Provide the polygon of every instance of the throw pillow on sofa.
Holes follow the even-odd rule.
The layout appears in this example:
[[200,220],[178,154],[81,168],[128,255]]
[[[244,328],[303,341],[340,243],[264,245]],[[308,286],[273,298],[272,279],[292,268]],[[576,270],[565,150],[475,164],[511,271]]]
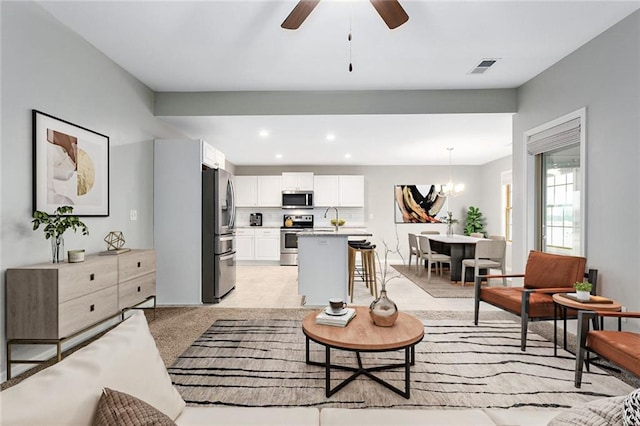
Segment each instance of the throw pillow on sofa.
[[640,389],[635,390],[637,391],[632,392],[624,399],[623,406],[623,418],[624,426],[635,426],[640,425]]
[[163,413],[145,402],[128,394],[105,388],[100,398],[92,426],[175,426],[175,423]]
[[578,407],[573,408],[558,415],[549,422],[547,426],[622,426],[623,407],[623,403],[626,396],[604,398],[595,400]]

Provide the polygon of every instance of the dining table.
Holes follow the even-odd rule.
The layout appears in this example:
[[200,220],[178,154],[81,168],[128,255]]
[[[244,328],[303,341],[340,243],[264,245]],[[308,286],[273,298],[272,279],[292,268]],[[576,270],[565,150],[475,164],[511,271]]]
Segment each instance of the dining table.
[[[451,236],[440,234],[426,234],[430,241],[431,250],[441,254],[445,254],[451,256],[450,272],[451,282],[458,282],[462,280],[462,260],[467,259],[474,259],[475,255],[475,247],[477,242],[484,239],[455,234]],[[465,278],[465,282],[474,282],[474,268],[467,268]],[[480,270],[481,275],[487,272],[485,270]]]

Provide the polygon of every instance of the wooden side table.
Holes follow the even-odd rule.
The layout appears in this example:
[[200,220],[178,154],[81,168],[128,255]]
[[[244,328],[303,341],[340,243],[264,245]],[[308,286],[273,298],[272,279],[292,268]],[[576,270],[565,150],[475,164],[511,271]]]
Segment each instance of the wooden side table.
[[[370,317],[368,307],[356,306],[356,315],[346,327],[339,327],[315,324],[315,318],[319,311],[315,311],[304,318],[302,328],[306,338],[306,364],[325,367],[326,374],[325,378],[326,396],[330,397],[349,383],[362,374],[393,391],[408,399],[410,395],[410,366],[415,364],[415,345],[424,338],[424,326],[420,320],[408,314],[400,312],[396,321],[392,327],[379,327],[374,325]],[[405,349],[405,358],[404,363],[364,368],[360,356],[361,352],[385,352]],[[395,387],[371,373],[401,367],[405,369],[405,387],[404,391]],[[331,364],[331,357],[330,352],[332,348],[356,353],[358,367]],[[310,361],[309,345],[310,339],[325,347],[325,362]],[[332,368],[354,373],[331,390],[330,375]]]
[[[557,356],[557,316],[558,308],[562,311],[563,325],[563,349],[568,352],[567,347],[567,309],[595,311],[599,311],[620,312],[622,307],[619,302],[612,300],[606,303],[590,302],[580,302],[566,296],[568,293],[557,293],[552,296],[554,304],[554,356]],[[621,330],[621,318],[618,318],[618,329]],[[598,324],[594,320],[594,328],[598,329]],[[603,328],[602,317],[600,327]]]

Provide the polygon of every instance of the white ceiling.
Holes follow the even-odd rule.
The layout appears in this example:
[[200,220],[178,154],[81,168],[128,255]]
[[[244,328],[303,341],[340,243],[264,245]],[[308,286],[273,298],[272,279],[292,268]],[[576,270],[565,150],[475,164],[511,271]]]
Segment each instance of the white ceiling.
[[[333,90],[475,89],[516,88],[639,8],[640,1],[433,1],[399,0],[411,19],[396,30],[389,30],[368,1],[322,1],[297,31],[282,30],[280,24],[298,1],[85,1],[41,1],[42,7],[155,91]],[[190,136],[206,138],[237,165],[265,164],[445,164],[448,160],[447,147],[454,147],[453,164],[481,164],[510,154],[511,115],[444,115],[212,117],[177,117],[166,119]],[[481,76],[468,73],[484,58],[499,58],[495,66]],[[355,71],[348,73],[350,47],[346,36],[352,27],[351,57]],[[258,138],[259,129],[270,129],[270,138]],[[337,136],[332,144],[323,139],[329,131]]]

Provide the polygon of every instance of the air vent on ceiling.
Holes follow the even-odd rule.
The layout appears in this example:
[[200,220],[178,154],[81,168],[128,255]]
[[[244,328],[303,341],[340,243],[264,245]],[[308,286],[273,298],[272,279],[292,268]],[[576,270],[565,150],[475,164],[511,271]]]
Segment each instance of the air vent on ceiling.
[[482,59],[480,63],[474,68],[470,71],[470,74],[483,74],[499,60],[497,59]]

